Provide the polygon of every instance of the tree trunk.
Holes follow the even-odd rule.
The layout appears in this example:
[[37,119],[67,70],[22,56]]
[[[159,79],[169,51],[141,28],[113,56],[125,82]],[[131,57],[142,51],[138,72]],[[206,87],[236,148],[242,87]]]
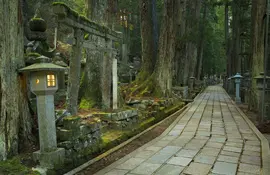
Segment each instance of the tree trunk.
[[240,24],[241,26],[240,19],[240,12],[241,14],[240,5],[240,0],[233,0],[232,3],[232,19],[233,17],[232,26],[232,67],[233,65],[232,73],[233,75],[237,73],[241,73],[241,60],[239,55],[240,51]]
[[153,14],[156,12],[153,12],[153,7],[157,4],[153,4],[153,0],[140,0],[141,12],[141,28],[142,48],[142,61],[140,73],[137,79],[140,83],[140,81],[144,81],[146,79],[153,73],[155,65],[157,53],[157,44],[155,41],[156,33],[155,35],[156,27],[154,31],[154,26],[158,27],[154,25],[154,19]]
[[226,50],[227,64],[227,77],[230,77],[232,74],[232,65],[230,53],[230,46],[229,31],[229,5],[228,1],[226,1],[225,8],[225,35]]
[[198,44],[198,51],[197,58],[198,56],[197,61],[198,59],[197,66],[197,79],[200,80],[202,67],[203,57],[204,39],[205,41],[204,36],[205,35],[204,32],[206,19],[207,7],[207,0],[205,0],[204,3],[203,11],[203,15],[202,19],[200,23],[199,34],[200,32],[200,38]]
[[188,84],[189,77],[194,77],[195,75],[195,68],[197,64],[197,47],[198,39],[197,41],[198,35],[198,27],[200,15],[201,4],[201,0],[196,0],[192,1],[188,1],[187,4],[187,10],[188,8],[187,17],[187,22],[186,26],[187,26],[186,32],[187,30],[188,40],[186,48],[187,58],[185,64],[186,65],[188,65],[184,72],[184,83],[187,84]]
[[24,67],[23,46],[23,25],[21,7],[18,0],[8,0],[10,1],[0,0],[0,19],[1,23],[0,28],[0,160],[5,160],[7,157],[18,154],[18,147],[19,143],[23,143],[29,141],[32,136],[31,129],[31,118],[29,111],[26,94],[26,82],[23,76],[19,78],[17,70]]
[[176,50],[175,63],[175,69],[174,67],[175,73],[175,84],[178,85],[183,85],[184,83],[184,75],[186,64],[185,66],[186,54],[186,42],[184,41],[182,41],[184,36],[185,36],[186,28],[185,29],[186,25],[186,0],[180,0],[182,1],[178,1],[179,14],[177,22],[178,27],[177,34],[178,40],[182,42],[177,42]]
[[[264,16],[266,12],[266,0],[253,0],[252,3],[252,20],[251,41],[251,45],[252,51],[251,55],[252,59],[251,64],[253,65],[249,65],[252,67],[252,76],[251,81],[252,79],[252,85],[251,87],[253,92],[256,92],[256,81],[254,77],[259,75],[259,73],[264,71],[264,47],[265,41],[264,36],[265,38],[265,33]],[[251,104],[255,102],[250,100]],[[253,97],[252,99],[257,99]],[[251,94],[254,95],[253,93]]]
[[168,0],[164,2],[164,10],[161,29],[159,41],[159,46],[158,59],[155,70],[154,74],[155,80],[157,83],[160,89],[162,94],[167,96],[171,94],[172,83],[172,79],[173,71],[172,72],[173,64],[173,60],[175,56],[176,43],[177,21],[177,16],[179,13],[179,9],[177,5],[177,0]]

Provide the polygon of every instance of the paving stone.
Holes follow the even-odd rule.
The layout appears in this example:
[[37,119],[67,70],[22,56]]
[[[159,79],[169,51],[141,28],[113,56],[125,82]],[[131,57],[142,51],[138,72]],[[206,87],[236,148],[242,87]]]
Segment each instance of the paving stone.
[[238,170],[237,175],[254,175],[254,174],[242,172],[240,172]]
[[236,173],[237,168],[237,164],[230,163],[224,162],[216,162],[212,171],[214,173],[228,175],[235,175]]
[[156,154],[154,155],[147,160],[148,163],[161,164],[167,161],[172,155],[164,154]]
[[243,163],[255,165],[261,166],[261,157],[254,156],[242,155],[241,158],[241,163]]
[[212,166],[207,164],[198,163],[194,163],[194,162],[190,164],[187,169],[186,168],[184,172],[185,174],[194,175],[207,175],[210,170]]
[[242,148],[233,147],[229,146],[224,146],[223,150],[226,151],[236,152],[241,153],[242,152]]
[[155,151],[146,150],[138,152],[138,154],[137,154],[133,157],[140,158],[145,158],[146,159],[150,157],[157,152]]
[[232,142],[226,142],[225,146],[228,146],[242,148],[243,146],[243,144],[242,143]]
[[105,175],[124,175],[129,171],[127,170],[111,170],[111,171],[106,173]]
[[173,130],[169,132],[168,135],[171,136],[179,136],[181,134],[182,130]]
[[252,165],[241,163],[240,162],[239,169],[238,171],[247,173],[256,174],[260,174],[261,168],[260,166]]
[[171,141],[177,138],[176,136],[165,136],[160,140],[167,141],[165,140]]
[[157,142],[154,144],[154,146],[159,147],[163,147],[168,145],[170,141],[161,141],[161,140]]
[[130,170],[134,169],[136,167],[144,161],[145,161],[145,159],[139,158],[131,158],[125,162],[117,167],[117,169]]
[[227,156],[223,155],[219,155],[218,159],[216,160],[222,162],[234,163],[238,163],[239,158],[237,157]]
[[202,155],[215,156],[217,156],[219,154],[220,150],[221,149],[214,148],[210,148],[204,147],[201,152]]
[[179,151],[176,155],[176,156],[181,157],[193,158],[200,150],[199,149],[197,150],[191,150],[183,149]]
[[250,151],[244,150],[242,154],[245,155],[255,156],[259,156],[262,154],[260,152]]
[[220,148],[218,149],[222,148],[223,144],[224,143],[212,142],[208,142],[206,145],[206,147],[215,148]]
[[143,175],[149,175],[155,172],[162,164],[155,164],[149,163],[143,162],[145,163],[140,164],[138,167],[131,171],[131,173]]
[[207,156],[199,154],[199,155],[196,156],[194,160],[194,162],[197,162],[207,164],[213,165],[216,159],[216,157],[211,156]]
[[146,148],[145,149],[145,150],[154,151],[156,152],[160,150],[161,148],[162,150],[162,147],[150,146]]
[[166,164],[160,168],[156,173],[153,174],[155,175],[178,175],[183,171],[185,167],[174,165]]
[[158,153],[163,154],[168,154],[172,155],[179,151],[182,147],[172,146],[167,146],[165,147],[158,152]]
[[205,145],[193,143],[189,143],[185,145],[187,146],[184,147],[184,149],[189,149],[196,150],[200,149]]
[[251,151],[260,152],[261,148],[258,146],[253,146],[245,145],[244,147],[244,151],[245,150]]
[[215,142],[224,143],[226,140],[226,138],[220,137],[212,137],[210,140],[210,141]]
[[260,141],[247,141],[246,140],[245,145],[256,146],[260,146],[261,145]]
[[166,163],[170,164],[183,166],[187,166],[192,160],[191,158],[179,157],[173,157]]

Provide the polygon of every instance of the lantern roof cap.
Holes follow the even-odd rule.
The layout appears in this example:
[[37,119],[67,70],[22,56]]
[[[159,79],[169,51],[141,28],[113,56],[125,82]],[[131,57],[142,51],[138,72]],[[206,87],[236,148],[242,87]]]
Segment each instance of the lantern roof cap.
[[43,71],[64,71],[65,69],[64,67],[56,65],[52,63],[36,63],[34,64],[33,64],[29,66],[23,68],[18,71],[21,72],[28,72]]
[[241,73],[236,73],[236,75],[232,77],[233,79],[240,78],[244,77],[239,74]]

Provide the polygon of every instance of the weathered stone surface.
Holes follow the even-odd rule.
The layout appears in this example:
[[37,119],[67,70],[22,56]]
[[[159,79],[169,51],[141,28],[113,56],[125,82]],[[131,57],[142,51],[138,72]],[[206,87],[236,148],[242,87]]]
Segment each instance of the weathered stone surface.
[[172,157],[167,163],[169,164],[182,166],[186,166],[193,160],[191,158],[179,157]]
[[216,159],[216,157],[203,155],[199,154],[199,155],[195,157],[194,161],[197,162],[207,164],[213,165]]
[[184,167],[175,165],[171,165],[167,164],[163,166],[162,165],[161,169],[160,169],[154,174],[157,175],[178,175],[183,171]]
[[214,166],[214,170],[213,168],[212,172],[218,174],[231,175],[235,175],[236,173],[237,168],[237,164],[230,163],[224,162],[216,162]]
[[241,163],[240,164],[239,169],[238,171],[247,173],[256,174],[260,174],[261,168],[261,167],[256,165],[252,165]]
[[238,157],[234,157],[230,156],[220,155],[217,160],[218,161],[223,162],[234,163],[238,163],[239,158]]
[[199,148],[198,150],[191,150],[183,149],[179,151],[176,155],[176,156],[183,157],[191,158],[195,157],[195,155],[199,152]]
[[252,164],[252,165],[256,165],[260,166],[261,164],[261,157],[254,156],[242,155],[241,158],[241,163]]
[[128,160],[122,164],[117,167],[117,169],[131,170],[135,168],[139,165],[144,161],[145,161],[145,159],[139,158],[132,158]]
[[210,170],[212,166],[207,164],[197,163],[191,163],[188,168],[184,171],[185,174],[196,175],[204,175],[208,174],[208,173]]
[[138,166],[138,167],[131,171],[131,173],[144,175],[148,175],[151,174],[159,168],[162,164],[157,164],[147,163],[143,163]]

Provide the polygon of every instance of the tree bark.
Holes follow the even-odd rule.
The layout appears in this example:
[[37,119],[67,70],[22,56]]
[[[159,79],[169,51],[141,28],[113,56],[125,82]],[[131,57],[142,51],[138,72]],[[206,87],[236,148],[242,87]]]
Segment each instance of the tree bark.
[[184,83],[185,85],[188,84],[189,77],[194,77],[195,75],[195,68],[197,64],[197,47],[198,39],[197,41],[198,35],[198,29],[200,14],[201,4],[201,0],[196,0],[192,1],[188,1],[187,4],[187,10],[188,8],[187,16],[187,20],[186,25],[187,29],[186,29],[188,37],[188,40],[186,48],[187,58],[185,62],[185,65],[190,65],[186,67],[184,73]]
[[176,43],[177,21],[177,14],[179,14],[179,9],[177,5],[177,0],[168,0],[164,2],[164,11],[163,15],[161,31],[160,30],[159,46],[158,59],[155,70],[154,74],[155,80],[157,83],[163,95],[167,96],[171,94],[172,84],[172,80],[173,70],[172,72],[173,64],[173,60],[175,56]]
[[200,38],[198,44],[198,51],[197,58],[198,56],[197,61],[198,59],[197,66],[197,79],[200,80],[202,67],[203,57],[204,40],[204,34],[206,18],[207,8],[207,0],[204,0],[203,15],[202,19],[200,23],[200,30],[199,28]]
[[4,160],[11,156],[18,154],[18,144],[31,140],[32,135],[31,130],[31,118],[29,111],[26,94],[26,81],[23,76],[18,76],[17,70],[24,67],[23,46],[23,24],[21,6],[18,0],[8,0],[10,1],[0,0],[0,19],[1,23],[0,28],[0,160]]
[[240,0],[233,0],[232,3],[232,20],[233,18],[232,25],[232,74],[241,73],[241,60],[239,55],[240,51],[240,14],[241,13],[240,6]]
[[226,1],[225,6],[225,39],[226,49],[227,65],[227,77],[230,77],[232,74],[232,65],[230,53],[230,47],[229,30],[229,3],[230,2]]
[[[265,34],[265,23],[264,16],[266,12],[266,0],[252,0],[252,20],[251,41],[251,46],[252,50],[251,57],[252,59],[250,67],[252,68],[252,76],[251,78],[252,82],[251,89],[252,87],[252,92],[256,92],[256,81],[254,77],[259,75],[259,73],[264,71],[264,50],[265,38],[264,40]],[[251,104],[255,102],[250,100]],[[250,95],[254,95],[253,93]],[[253,98],[251,99],[255,99],[257,98]]]
[[137,79],[140,83],[140,81],[144,81],[146,79],[153,73],[155,65],[157,53],[157,44],[155,40],[156,35],[158,35],[154,33],[157,32],[154,23],[154,11],[155,1],[151,0],[140,0],[141,18],[141,36],[142,42],[142,61],[140,73]]

